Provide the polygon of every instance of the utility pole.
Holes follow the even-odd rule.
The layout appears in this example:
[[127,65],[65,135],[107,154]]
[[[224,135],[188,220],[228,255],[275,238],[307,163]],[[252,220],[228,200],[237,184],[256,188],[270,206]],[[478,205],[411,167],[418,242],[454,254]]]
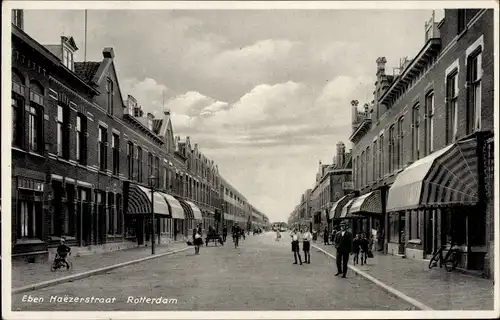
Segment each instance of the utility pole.
[[86,62],[87,44],[87,10],[84,10],[84,20],[85,24],[84,29],[85,34],[84,39],[84,62]]

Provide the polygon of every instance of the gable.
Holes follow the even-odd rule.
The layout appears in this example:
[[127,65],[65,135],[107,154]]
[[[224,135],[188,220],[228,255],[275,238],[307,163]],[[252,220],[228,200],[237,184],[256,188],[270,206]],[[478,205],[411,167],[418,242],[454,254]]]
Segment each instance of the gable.
[[113,60],[105,58],[95,76],[100,87],[106,85],[105,79],[109,77],[113,82],[113,83],[116,88],[114,94],[114,101],[119,101],[124,108],[125,106],[122,98],[122,94],[115,67]]

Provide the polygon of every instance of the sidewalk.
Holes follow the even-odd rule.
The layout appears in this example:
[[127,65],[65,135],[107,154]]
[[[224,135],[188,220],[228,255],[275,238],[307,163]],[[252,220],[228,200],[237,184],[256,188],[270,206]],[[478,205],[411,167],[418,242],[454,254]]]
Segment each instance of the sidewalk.
[[[428,269],[428,261],[405,259],[401,257],[374,252],[374,258],[367,260],[367,265],[362,266],[358,263],[354,267],[387,285],[420,302],[435,310],[494,310],[493,281],[457,272],[448,272],[444,269],[436,268]],[[314,243],[314,245],[335,256],[337,252],[333,246]],[[352,267],[352,255],[348,264]],[[352,276],[352,270],[347,274]]]
[[[134,248],[99,254],[86,255],[77,257],[73,256],[68,256],[73,265],[73,269],[69,271],[60,269],[55,272],[50,272],[50,265],[52,261],[45,263],[41,263],[25,264],[12,268],[12,288],[17,288],[42,282],[56,279],[117,264],[126,262],[150,256],[151,254],[151,246],[146,247],[143,246]],[[184,241],[178,241],[166,244],[156,245],[154,253],[159,254],[188,247]]]

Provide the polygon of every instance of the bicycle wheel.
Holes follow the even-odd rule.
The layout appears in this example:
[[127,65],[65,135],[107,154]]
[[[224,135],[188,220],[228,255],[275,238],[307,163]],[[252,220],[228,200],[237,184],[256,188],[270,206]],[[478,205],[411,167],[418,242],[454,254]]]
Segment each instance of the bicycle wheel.
[[54,261],[51,265],[51,271],[54,272],[57,270],[57,267],[55,262]]
[[429,269],[431,269],[436,266],[440,258],[440,256],[442,252],[442,248],[440,248],[433,256],[430,261],[429,264]]
[[455,252],[451,252],[449,256],[445,261],[445,267],[448,272],[450,272],[454,270],[458,265],[458,257],[456,253]]

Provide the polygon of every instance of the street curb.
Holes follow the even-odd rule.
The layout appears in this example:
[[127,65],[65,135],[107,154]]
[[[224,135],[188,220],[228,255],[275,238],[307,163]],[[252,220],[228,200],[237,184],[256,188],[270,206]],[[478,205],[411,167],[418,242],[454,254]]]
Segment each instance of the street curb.
[[[417,308],[423,310],[428,310],[432,311],[433,309],[417,300],[410,297],[396,289],[386,284],[366,273],[349,264],[347,267],[357,274],[369,280],[382,288],[386,291],[403,300],[411,304]],[[311,246],[315,248],[324,254],[336,260],[336,257],[329,253],[323,249],[316,246],[315,244]]]
[[136,264],[153,259],[154,259],[184,251],[192,248],[187,247],[185,248],[179,249],[138,259],[125,262],[96,269],[84,272],[63,277],[34,284],[29,285],[12,289],[11,294],[16,294],[23,293],[53,286],[60,284],[77,280],[108,272],[109,271],[120,268]]

